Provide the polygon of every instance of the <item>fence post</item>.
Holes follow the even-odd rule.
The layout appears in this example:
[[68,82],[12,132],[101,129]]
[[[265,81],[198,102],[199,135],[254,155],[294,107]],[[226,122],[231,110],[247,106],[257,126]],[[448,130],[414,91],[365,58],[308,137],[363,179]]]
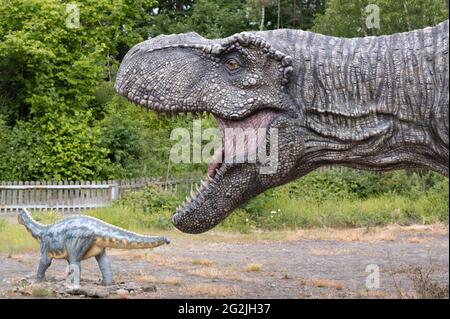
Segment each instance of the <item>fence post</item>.
[[112,181],[111,182],[111,201],[114,201],[119,198],[119,185],[116,180]]

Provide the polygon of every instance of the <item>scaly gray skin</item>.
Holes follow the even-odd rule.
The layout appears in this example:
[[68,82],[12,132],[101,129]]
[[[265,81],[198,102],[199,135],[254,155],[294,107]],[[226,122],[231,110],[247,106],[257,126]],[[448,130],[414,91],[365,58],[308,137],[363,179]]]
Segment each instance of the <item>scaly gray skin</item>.
[[208,40],[194,33],[156,37],[139,44],[128,52],[121,65],[116,82],[117,92],[143,107],[157,111],[172,114],[184,112],[207,112],[213,114],[221,128],[277,128],[279,137],[279,162],[277,172],[269,175],[259,174],[260,163],[238,163],[227,157],[220,165],[215,157],[208,170],[208,176],[201,187],[183,207],[178,209],[173,218],[174,225],[186,233],[201,233],[217,225],[242,203],[262,192],[300,177],[323,165],[340,165],[368,170],[383,171],[405,168],[427,168],[448,176],[449,153],[448,92],[448,20],[435,27],[387,36],[348,39],[332,37],[296,30],[281,30],[238,34],[224,39]]
[[40,261],[37,273],[37,280],[41,281],[45,279],[45,273],[53,259],[66,259],[73,274],[73,284],[78,286],[80,282],[80,275],[81,271],[80,264],[81,261],[91,257],[95,257],[97,261],[102,274],[102,285],[113,285],[113,279],[110,264],[105,252],[105,248],[138,249],[151,248],[170,243],[168,239],[164,237],[153,237],[141,235],[131,232],[109,224],[95,218],[87,216],[72,216],[61,220],[51,225],[43,225],[35,221],[26,210],[21,210],[18,216],[19,223],[24,225],[34,238],[40,242]]

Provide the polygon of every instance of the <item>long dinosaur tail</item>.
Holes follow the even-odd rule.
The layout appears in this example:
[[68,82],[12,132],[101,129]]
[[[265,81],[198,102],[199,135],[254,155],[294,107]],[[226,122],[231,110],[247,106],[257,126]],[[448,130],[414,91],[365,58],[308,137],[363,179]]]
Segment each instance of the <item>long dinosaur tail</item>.
[[23,225],[24,225],[26,229],[30,232],[33,237],[37,239],[41,239],[44,230],[46,226],[41,224],[40,223],[33,219],[29,212],[25,209],[21,209],[18,216],[18,222]]
[[119,227],[115,226],[102,222],[102,225],[97,225],[99,226],[96,232],[95,242],[98,246],[106,248],[133,249],[139,249],[152,248],[160,246],[165,244],[169,244],[170,240],[168,238],[160,236],[147,236],[123,229]]
[[95,242],[98,246],[106,248],[131,249],[139,249],[152,248],[160,246],[165,244],[169,244],[170,242],[167,238],[163,237],[154,237],[139,235],[134,235],[127,238],[111,236],[104,236],[96,238]]

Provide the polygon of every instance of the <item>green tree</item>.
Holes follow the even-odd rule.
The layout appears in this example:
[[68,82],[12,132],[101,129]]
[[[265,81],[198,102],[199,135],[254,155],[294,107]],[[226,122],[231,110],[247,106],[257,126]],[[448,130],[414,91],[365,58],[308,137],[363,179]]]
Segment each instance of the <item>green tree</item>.
[[[273,29],[282,28],[301,29],[305,30],[310,29],[313,25],[313,21],[316,14],[323,13],[325,6],[325,0],[248,0],[249,8],[247,8],[248,14],[251,20],[250,24],[255,28],[259,25],[260,30],[263,23],[264,25],[264,29]],[[264,8],[264,15],[261,13]],[[265,21],[261,21],[263,17]]]
[[272,6],[275,4],[274,0],[249,0],[249,4],[257,7],[260,8],[260,17],[259,30],[262,31],[264,30],[265,24],[266,11],[266,7]]
[[79,24],[67,24],[71,14],[67,5],[70,1],[46,0],[0,0],[0,107],[0,113],[7,117],[7,124],[14,127],[14,137],[4,138],[3,143],[22,155],[19,159],[6,151],[3,155],[3,165],[9,165],[9,178],[26,179],[99,179],[113,176],[113,167],[108,156],[109,150],[101,146],[100,131],[95,122],[101,110],[92,109],[98,87],[104,80],[113,78],[121,51],[142,40],[143,27],[147,26],[148,11],[154,4],[153,0],[130,1],[126,0],[86,0],[75,2],[80,17]]
[[[325,13],[317,15],[312,30],[316,32],[328,35],[347,37],[360,37],[368,35],[373,35],[390,34],[398,32],[402,32],[435,25],[448,18],[448,7],[445,0],[401,0],[397,1],[387,0],[331,0],[327,2]],[[380,28],[375,28],[367,29],[366,20],[369,14],[373,12],[370,8],[366,9],[369,4],[378,6],[379,10],[379,24]]]
[[191,31],[195,31],[205,37],[214,38],[224,37],[232,34],[251,29],[247,15],[247,9],[244,2],[237,0],[221,1],[223,0],[197,0],[191,4],[183,6],[183,10],[173,8],[169,10],[165,7],[159,8],[153,12],[151,19],[151,24],[148,30],[149,36],[155,36],[161,34],[182,33]]
[[48,0],[0,0],[0,89],[3,105],[7,106],[11,122],[28,117],[41,117],[48,113],[68,113],[74,116],[74,112],[88,108],[97,84],[105,78],[112,78],[112,70],[116,69],[118,50],[120,45],[130,46],[143,39],[139,32],[147,17],[146,10],[152,5],[153,1],[140,0],[131,2],[124,0],[87,0],[75,2],[79,10],[80,20],[79,26],[71,27],[66,23],[69,16],[66,1]]

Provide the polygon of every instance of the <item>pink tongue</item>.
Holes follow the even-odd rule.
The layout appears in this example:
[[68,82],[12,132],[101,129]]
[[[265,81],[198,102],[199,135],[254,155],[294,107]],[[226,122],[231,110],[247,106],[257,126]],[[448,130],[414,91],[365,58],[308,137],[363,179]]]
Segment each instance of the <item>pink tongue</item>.
[[[219,127],[221,130],[224,143],[224,157],[226,162],[233,162],[235,156],[238,158],[247,158],[247,156],[253,155],[256,150],[255,148],[264,141],[264,137],[263,133],[268,133],[264,131],[265,130],[274,117],[274,113],[268,110],[264,110],[241,120],[228,120],[216,117]],[[249,133],[250,130],[254,133]],[[264,129],[261,132],[260,129]]]

